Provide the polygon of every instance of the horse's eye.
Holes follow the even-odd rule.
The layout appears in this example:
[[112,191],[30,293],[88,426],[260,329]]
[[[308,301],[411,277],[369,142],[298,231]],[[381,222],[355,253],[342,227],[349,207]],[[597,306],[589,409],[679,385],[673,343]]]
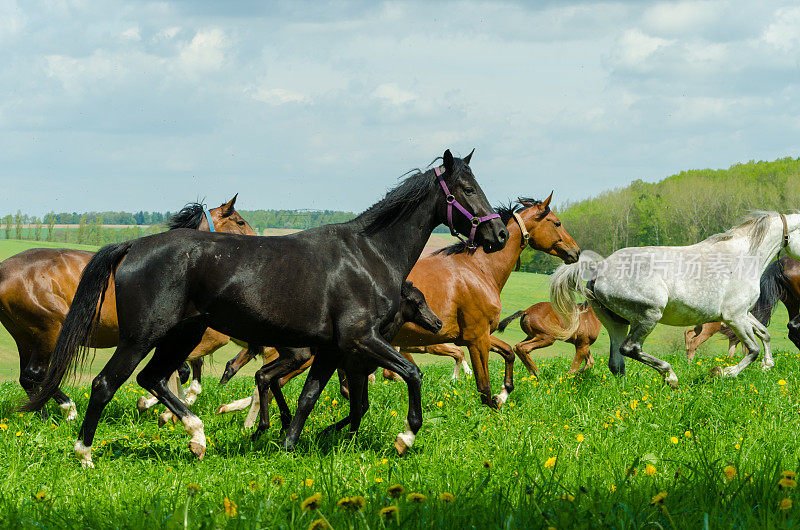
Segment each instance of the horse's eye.
[[237,223],[239,226],[243,226],[245,225],[245,221],[242,220],[238,220],[240,221],[237,221]]
[[472,187],[466,187],[464,190],[466,194],[473,194],[475,193],[475,189]]
[[555,225],[555,227],[561,227],[562,222],[558,221],[554,223]]

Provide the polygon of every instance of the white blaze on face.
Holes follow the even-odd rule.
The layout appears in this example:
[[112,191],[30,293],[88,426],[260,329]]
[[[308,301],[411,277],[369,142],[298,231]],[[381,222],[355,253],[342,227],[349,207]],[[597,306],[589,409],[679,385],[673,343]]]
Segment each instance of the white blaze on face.
[[197,416],[192,415],[188,415],[182,419],[186,432],[190,434],[191,438],[190,441],[202,447],[206,447],[206,440],[203,423]]
[[87,468],[92,468],[94,467],[91,456],[91,447],[86,447],[80,440],[76,442],[74,447],[74,451],[79,460],[82,467]]

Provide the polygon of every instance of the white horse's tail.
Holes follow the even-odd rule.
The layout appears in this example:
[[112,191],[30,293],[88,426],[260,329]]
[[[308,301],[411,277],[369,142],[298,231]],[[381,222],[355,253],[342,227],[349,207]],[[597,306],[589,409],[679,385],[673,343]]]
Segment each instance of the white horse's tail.
[[589,251],[583,251],[578,262],[568,265],[564,264],[559,266],[551,276],[550,295],[551,306],[564,324],[562,327],[546,330],[560,340],[565,340],[569,338],[577,331],[580,324],[580,316],[585,310],[581,309],[575,298],[576,293],[588,299],[593,295],[586,286],[586,282],[595,278],[597,274],[598,263],[604,259],[599,254]]

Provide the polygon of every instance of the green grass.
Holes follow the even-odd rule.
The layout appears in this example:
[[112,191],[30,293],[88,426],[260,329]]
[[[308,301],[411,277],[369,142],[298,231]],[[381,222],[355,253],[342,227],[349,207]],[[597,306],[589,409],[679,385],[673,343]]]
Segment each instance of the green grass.
[[[430,527],[523,528],[686,528],[773,527],[796,528],[800,523],[797,506],[782,512],[777,504],[787,498],[799,503],[794,489],[779,490],[780,471],[799,469],[800,356],[785,338],[785,312],[776,314],[772,326],[777,366],[768,373],[753,365],[736,380],[708,379],[705,374],[712,366],[730,364],[724,357],[726,342],[712,339],[699,353],[699,360],[691,365],[681,356],[682,329],[658,328],[646,345],[674,365],[682,386],[676,391],[664,387],[656,373],[630,360],[626,378],[613,378],[606,369],[608,340],[603,334],[594,350],[598,363],[593,371],[573,377],[565,375],[573,349],[564,343],[537,353],[542,375],[534,381],[517,362],[516,389],[503,409],[497,413],[481,406],[471,377],[451,384],[449,362],[426,364],[423,394],[425,422],[415,445],[405,457],[396,456],[391,442],[402,427],[407,405],[405,386],[381,381],[370,389],[371,407],[356,437],[318,438],[321,429],[348,411],[333,380],[310,418],[296,451],[289,455],[279,449],[280,434],[276,425],[255,443],[242,428],[243,414],[215,416],[215,406],[250,393],[253,379],[241,376],[223,388],[207,377],[203,394],[193,407],[205,423],[209,446],[206,458],[200,463],[190,455],[182,426],[158,428],[155,410],[141,415],[133,407],[141,391],[133,382],[125,385],[105,410],[93,447],[95,470],[80,470],[71,450],[80,425],[63,421],[55,406],[50,421],[14,412],[23,392],[13,380],[0,384],[0,452],[6,478],[0,485],[0,524],[5,527],[183,528],[185,515],[189,527],[304,528],[323,516],[336,528]],[[514,273],[503,295],[504,315],[546,298],[546,277]],[[364,511],[353,514],[336,508],[339,498],[361,494],[367,502]],[[387,495],[392,483],[428,497],[421,505]],[[82,418],[89,390],[87,385],[66,389],[75,399]],[[323,496],[318,511],[304,513],[300,502],[318,492]],[[381,520],[379,509],[399,505],[399,525]],[[498,390],[503,365],[491,361],[492,386]],[[290,404],[295,403],[302,381],[291,382],[286,389]],[[523,337],[515,323],[502,337],[512,344]],[[667,495],[663,506],[650,506],[652,497],[663,490]],[[225,513],[225,498],[237,506],[235,515]],[[455,496],[452,505],[438,499],[445,491]],[[725,466],[735,467],[735,477],[725,478]],[[94,371],[104,364],[97,358]]]

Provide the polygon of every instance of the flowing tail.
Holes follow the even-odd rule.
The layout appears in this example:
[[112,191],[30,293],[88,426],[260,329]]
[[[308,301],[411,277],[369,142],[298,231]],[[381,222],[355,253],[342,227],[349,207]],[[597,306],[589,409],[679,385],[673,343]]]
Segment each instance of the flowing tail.
[[[784,261],[780,259],[771,263],[765,270],[760,279],[760,289],[759,298],[750,312],[760,322],[765,326],[769,325],[775,307],[778,301],[788,296],[789,292],[789,284],[784,269]],[[731,329],[727,327],[720,332],[728,338],[736,338],[734,333]]]
[[580,316],[588,306],[579,305],[574,296],[575,292],[588,299],[592,296],[591,290],[587,288],[585,282],[592,280],[597,276],[598,263],[603,260],[602,256],[590,251],[583,251],[581,255],[579,261],[572,264],[559,266],[551,277],[550,294],[550,300],[553,309],[564,324],[562,328],[548,329],[547,331],[560,340],[568,339],[576,332],[580,324]]
[[514,313],[508,317],[502,320],[498,325],[497,331],[501,332],[505,331],[506,328],[510,322],[521,317],[525,314],[525,310],[521,310]]
[[89,345],[96,325],[95,314],[99,315],[109,280],[120,262],[128,252],[134,242],[129,241],[121,243],[108,245],[100,249],[90,261],[85,268],[55,346],[49,367],[38,392],[20,408],[24,411],[35,411],[41,409],[53,395],[70,367],[74,370],[80,365],[84,364],[89,350]]

